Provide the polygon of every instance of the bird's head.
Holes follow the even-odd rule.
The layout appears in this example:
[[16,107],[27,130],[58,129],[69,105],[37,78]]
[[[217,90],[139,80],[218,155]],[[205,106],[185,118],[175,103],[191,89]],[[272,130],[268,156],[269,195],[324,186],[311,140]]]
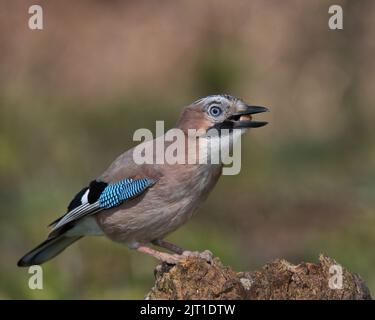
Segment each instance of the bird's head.
[[236,129],[242,129],[243,132],[250,128],[256,128],[261,127],[267,124],[267,122],[261,121],[254,121],[251,115],[268,111],[267,107],[249,105],[237,98],[226,94],[220,94],[218,95],[212,95],[195,101],[184,109],[177,123],[176,127],[181,129],[187,132],[188,129],[193,129],[207,131],[214,128],[218,130],[223,129],[227,129],[231,130]]

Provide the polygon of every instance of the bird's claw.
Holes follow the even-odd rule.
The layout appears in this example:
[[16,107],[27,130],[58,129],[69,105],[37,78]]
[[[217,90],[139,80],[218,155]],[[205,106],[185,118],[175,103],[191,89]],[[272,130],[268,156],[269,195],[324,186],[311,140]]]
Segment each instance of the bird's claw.
[[206,250],[202,252],[196,251],[184,251],[182,254],[182,256],[187,257],[195,257],[203,259],[210,264],[212,264],[213,260],[213,254],[211,251],[207,250]]
[[161,253],[158,254],[158,259],[162,261],[164,265],[165,264],[170,265],[175,265],[179,263],[182,260],[188,257],[194,257],[202,259],[204,259],[207,263],[212,264],[213,260],[213,255],[211,251],[207,250],[206,250],[202,252],[196,251],[184,251],[181,255],[177,254]]

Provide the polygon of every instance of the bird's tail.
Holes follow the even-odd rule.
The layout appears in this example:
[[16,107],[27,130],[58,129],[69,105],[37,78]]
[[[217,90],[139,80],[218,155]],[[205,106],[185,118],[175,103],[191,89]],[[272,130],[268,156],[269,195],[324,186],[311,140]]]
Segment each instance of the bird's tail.
[[35,248],[26,254],[18,261],[17,265],[21,267],[25,267],[33,265],[39,265],[51,259],[57,255],[61,252],[67,247],[82,237],[83,236],[79,236],[69,237],[63,234],[62,234],[55,237],[49,238],[43,242]]

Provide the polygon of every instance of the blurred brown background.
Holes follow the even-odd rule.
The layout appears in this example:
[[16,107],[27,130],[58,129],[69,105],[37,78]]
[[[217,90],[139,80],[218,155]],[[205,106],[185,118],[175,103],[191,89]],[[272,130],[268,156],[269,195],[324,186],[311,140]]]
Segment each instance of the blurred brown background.
[[[269,106],[272,112],[261,118],[271,121],[267,127],[252,131],[243,141],[242,172],[237,176],[225,176],[192,221],[168,238],[185,248],[202,250],[208,248],[238,270],[254,269],[279,256],[297,262],[304,260],[316,261],[319,253],[324,252],[362,276],[374,292],[375,288],[375,153],[374,140],[375,93],[375,1],[275,1],[78,1],[0,1],[0,298],[61,298],[68,299],[91,298],[142,298],[153,283],[153,271],[156,261],[103,238],[84,239],[44,266],[44,290],[29,290],[27,269],[16,268],[18,258],[46,237],[48,223],[64,212],[67,202],[80,188],[103,171],[116,156],[133,145],[132,134],[139,127],[155,128],[155,120],[165,120],[171,128],[183,106],[202,96],[222,92],[241,97],[250,103]],[[44,10],[44,31],[31,31],[28,27],[28,7],[33,4],[41,4]],[[328,30],[328,6],[341,3],[344,11],[344,31]]]

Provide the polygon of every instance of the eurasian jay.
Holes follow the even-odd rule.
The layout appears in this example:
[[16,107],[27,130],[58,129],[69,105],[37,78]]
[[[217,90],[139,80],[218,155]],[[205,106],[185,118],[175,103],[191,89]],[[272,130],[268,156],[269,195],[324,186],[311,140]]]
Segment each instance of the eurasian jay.
[[[104,235],[114,241],[125,244],[129,247],[148,254],[164,262],[173,263],[190,253],[162,239],[186,222],[206,198],[215,185],[222,173],[223,163],[198,162],[181,164],[155,163],[138,164],[134,159],[132,148],[119,156],[103,174],[77,193],[69,205],[65,214],[51,223],[51,230],[47,239],[20,259],[17,266],[28,266],[41,264],[53,258],[74,242],[85,236],[94,235]],[[239,99],[229,95],[213,95],[198,100],[184,108],[175,128],[182,131],[187,142],[198,137],[188,135],[189,129],[198,129],[200,139],[207,142],[212,137],[204,135],[212,128],[225,129],[230,133],[238,129],[243,133],[248,129],[264,126],[267,122],[252,120],[252,114],[268,111],[265,107],[248,105]],[[146,150],[155,146],[155,140],[145,141],[140,145]],[[173,253],[158,251],[152,248],[151,244],[167,249]],[[186,147],[186,152],[192,152]]]

